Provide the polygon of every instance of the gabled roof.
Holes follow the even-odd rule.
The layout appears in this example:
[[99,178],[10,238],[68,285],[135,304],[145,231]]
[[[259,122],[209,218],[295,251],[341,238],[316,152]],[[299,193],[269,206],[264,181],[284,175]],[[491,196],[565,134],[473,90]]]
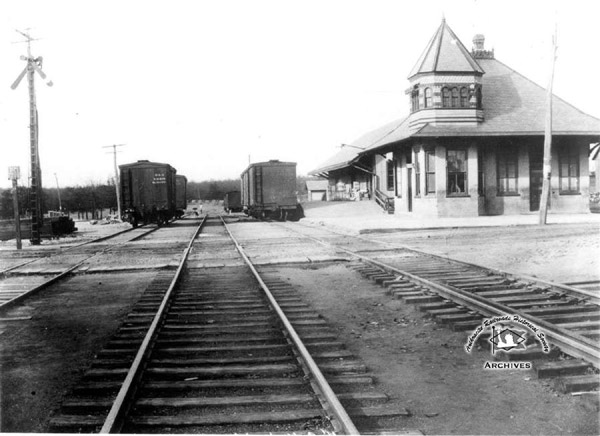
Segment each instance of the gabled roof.
[[444,18],[441,24],[431,40],[408,76],[409,79],[415,75],[422,73],[463,73],[484,74],[485,72],[446,23]]

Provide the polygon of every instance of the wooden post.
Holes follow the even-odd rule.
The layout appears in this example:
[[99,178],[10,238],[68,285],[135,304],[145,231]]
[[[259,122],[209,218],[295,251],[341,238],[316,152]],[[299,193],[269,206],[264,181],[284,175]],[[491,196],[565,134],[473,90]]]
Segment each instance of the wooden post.
[[117,219],[120,220],[122,219],[121,203],[120,194],[120,184],[118,167],[117,162],[117,151],[116,147],[123,146],[126,144],[116,144],[109,146],[104,146],[103,148],[113,147],[114,168],[115,176],[114,180],[115,182],[115,186],[117,202]]
[[17,167],[9,167],[9,179],[12,180],[12,185],[14,216],[15,224],[16,246],[18,250],[22,249],[21,233],[20,224],[20,217],[18,197],[18,185],[17,181],[20,177],[20,169],[17,165]]
[[545,126],[544,145],[543,168],[543,179],[539,219],[539,224],[544,225],[546,224],[549,199],[550,195],[551,171],[552,120],[552,93],[554,72],[555,66],[557,46],[557,40],[556,29],[553,38],[553,52],[551,66],[551,72],[549,82],[547,89],[547,100]]
[[18,250],[22,249],[21,233],[20,224],[20,220],[19,205],[18,198],[17,179],[12,179],[13,189],[13,196],[14,214],[15,224],[16,246]]

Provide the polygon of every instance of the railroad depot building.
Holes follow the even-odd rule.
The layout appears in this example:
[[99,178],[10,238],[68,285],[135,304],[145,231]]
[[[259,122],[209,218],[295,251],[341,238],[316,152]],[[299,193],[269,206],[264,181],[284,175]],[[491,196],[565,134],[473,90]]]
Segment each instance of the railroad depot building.
[[[328,179],[328,199],[372,199],[390,212],[411,213],[427,216],[450,217],[528,213],[539,210],[542,185],[542,167],[547,91],[496,59],[493,52],[485,49],[483,35],[475,35],[473,50],[469,52],[443,19],[441,24],[408,76],[409,87],[406,91],[410,112],[408,116],[367,133],[310,172]],[[557,213],[581,213],[589,211],[589,160],[590,144],[600,140],[600,120],[584,113],[553,95],[553,110],[551,184],[549,211]]]

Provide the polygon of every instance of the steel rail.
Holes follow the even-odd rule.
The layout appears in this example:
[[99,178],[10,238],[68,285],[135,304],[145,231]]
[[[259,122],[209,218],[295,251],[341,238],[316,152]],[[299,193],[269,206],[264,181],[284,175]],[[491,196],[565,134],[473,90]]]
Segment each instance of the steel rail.
[[[109,235],[107,235],[81,243],[72,247],[67,248],[67,251],[68,250],[86,245],[103,241],[120,235],[134,230],[137,229],[132,227],[132,228],[122,230]],[[141,225],[140,228],[142,227]]]
[[[107,252],[119,246],[154,232],[158,228],[155,228],[142,234],[137,236],[133,239],[128,241],[124,241],[109,247],[107,247],[87,257],[70,267],[31,289],[24,292],[5,302],[0,305],[0,311],[4,310],[13,306],[17,303],[26,298],[29,297],[62,279],[74,271],[86,262],[99,255]],[[46,256],[15,266],[17,267],[32,263],[37,260],[44,259],[52,256]],[[83,243],[78,246],[84,245]],[[118,232],[119,234],[124,232]],[[115,234],[109,236],[114,236]]]
[[[500,270],[492,267],[488,267],[474,263],[446,257],[426,251],[413,248],[408,246],[375,239],[370,239],[360,235],[356,235],[346,234],[327,229],[331,233],[343,236],[350,236],[368,242],[373,242],[379,244],[386,245],[392,248],[407,250],[419,254],[424,254],[436,258],[472,267],[478,268],[500,274],[506,277],[519,278],[542,284],[542,285],[555,287],[572,293],[579,294],[584,299],[594,304],[600,305],[600,296],[592,291],[585,290],[562,283],[558,283],[523,274]],[[309,224],[299,223],[301,225],[310,228],[322,230],[324,229],[308,225]]]
[[93,256],[85,259],[70,267],[66,270],[60,273],[46,281],[31,289],[9,300],[4,303],[0,304],[0,311],[4,310],[11,307],[15,304],[26,298],[31,296],[63,278],[79,267]]
[[208,215],[206,215],[201,222],[183,253],[182,258],[171,282],[165,294],[149,328],[128,371],[122,386],[117,395],[100,431],[103,434],[119,431],[122,426],[122,418],[127,412],[131,405],[130,402],[137,389],[137,384],[145,368],[146,359],[151,353],[159,326],[163,320],[172,297],[173,291],[180,277],[194,242],[206,222]]
[[315,380],[316,384],[329,407],[327,411],[333,415],[342,427],[341,431],[349,435],[358,435],[359,433],[351,419],[317,365],[273,295],[250,260],[241,246],[232,234],[222,216],[219,216],[226,230],[237,249],[254,276],[256,278],[268,299],[272,308],[276,312],[288,333],[291,340],[297,349],[301,357]]
[[[10,272],[10,271],[34,262],[40,259],[40,258],[35,258],[13,266],[8,268],[1,271],[0,272],[0,276],[6,275],[6,273]],[[41,258],[45,258],[50,256],[52,255],[48,255],[46,256],[42,256]]]
[[[385,263],[360,254],[356,252],[333,244],[308,235],[303,235],[316,242],[345,252],[384,269],[409,278],[435,290],[450,299],[475,311],[494,316],[517,315],[531,321],[544,329],[547,337],[552,340],[566,353],[575,357],[581,358],[593,364],[596,368],[600,368],[600,348],[597,342],[589,339],[548,322],[538,317],[530,315],[520,310],[511,308],[502,304],[463,291],[448,285],[442,285],[423,278]],[[302,235],[301,232],[285,227]],[[419,250],[409,249],[416,252]]]
[[545,286],[549,286],[568,291],[573,294],[577,294],[582,298],[594,304],[600,304],[600,297],[593,292],[571,286],[561,283],[557,283],[528,275],[501,270],[496,268],[483,266],[475,263],[449,258],[425,251],[416,249],[400,244],[396,245],[388,242],[365,238],[361,236],[357,237],[365,241],[378,243],[400,248],[409,251],[419,254],[424,254],[436,258],[467,266],[481,269],[499,274],[505,277],[518,278],[541,284]]
[[[82,246],[99,242],[106,240],[131,231],[136,229],[130,228],[108,235],[107,235],[78,244],[64,248],[58,253],[53,253],[45,255],[41,257],[29,260],[20,264],[15,265],[4,270],[0,271],[0,276],[6,275],[9,272],[13,270],[45,258],[51,257],[56,254],[61,254],[65,252]],[[147,235],[158,229],[158,227],[149,231],[137,236],[128,242],[138,239]]]

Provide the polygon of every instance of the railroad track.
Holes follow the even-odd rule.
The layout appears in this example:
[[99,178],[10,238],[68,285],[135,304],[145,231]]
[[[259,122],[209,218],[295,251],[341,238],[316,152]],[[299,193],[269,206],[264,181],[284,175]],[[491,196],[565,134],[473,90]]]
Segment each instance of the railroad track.
[[0,271],[0,310],[10,307],[28,297],[67,277],[76,270],[81,269],[84,264],[89,263],[92,259],[120,248],[125,244],[142,239],[157,230],[156,226],[124,230],[110,235],[97,238],[93,240],[41,255],[29,260],[15,264]]
[[361,431],[369,430],[387,419],[408,416],[408,411],[384,407],[388,396],[377,391],[363,364],[347,352],[317,312],[302,301],[292,287],[274,277],[261,277],[220,218],[204,218],[201,235],[192,239],[176,271],[162,271],[147,290],[114,337],[107,343],[74,391],[51,421],[51,431],[80,431],[166,433],[172,432],[201,433],[337,432],[347,434],[357,434],[357,421]]
[[[598,293],[572,285],[557,284],[532,277],[513,274],[435,255],[406,247],[366,238],[339,234],[326,229],[289,223],[276,225],[292,231],[296,238],[300,235],[351,256],[361,262],[353,269],[387,287],[392,295],[418,307],[422,311],[457,331],[472,331],[481,326],[484,321],[505,316],[526,319],[544,333],[549,343],[571,358],[558,362],[549,360],[557,355],[557,349],[542,350],[543,345],[528,344],[526,352],[514,352],[510,355],[500,354],[507,359],[521,359],[540,360],[536,369],[543,377],[561,375],[565,391],[577,390],[577,385],[594,391],[600,385],[598,375],[593,373],[593,368],[600,369],[600,299]],[[488,345],[489,336],[482,335],[478,344]],[[568,374],[573,376],[573,386],[569,385]]]
[[565,283],[565,285],[582,289],[589,291],[594,291],[592,292],[600,293],[600,280],[588,280],[584,281],[581,281]]

